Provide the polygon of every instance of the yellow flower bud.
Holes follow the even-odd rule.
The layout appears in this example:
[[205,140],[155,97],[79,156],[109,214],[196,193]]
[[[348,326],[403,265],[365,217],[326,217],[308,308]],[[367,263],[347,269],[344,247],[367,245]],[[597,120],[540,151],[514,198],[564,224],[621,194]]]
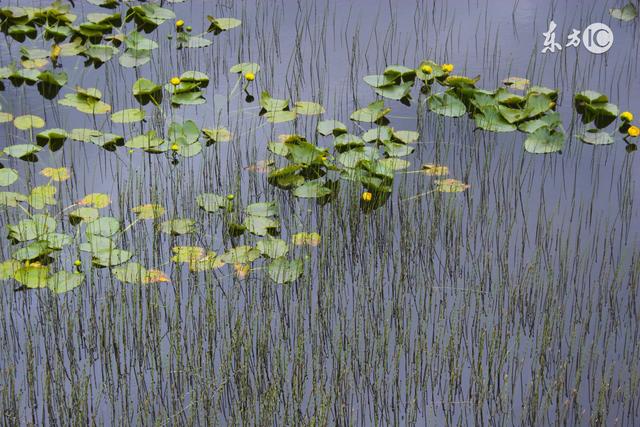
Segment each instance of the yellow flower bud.
[[632,122],[634,118],[633,114],[627,110],[620,115],[620,119],[628,123]]
[[175,24],[178,29],[182,28],[184,26],[185,22],[184,20],[180,19],[178,20],[177,20]]
[[425,74],[430,74],[433,72],[433,68],[429,65],[425,64],[420,67],[421,71]]
[[447,63],[448,64],[443,64],[442,67],[443,72],[447,73],[451,73],[454,69],[454,65]]
[[251,81],[255,80],[255,74],[251,72],[247,72],[244,77],[247,81]]
[[372,193],[368,191],[366,191],[362,193],[362,199],[363,201],[368,202],[372,200]]

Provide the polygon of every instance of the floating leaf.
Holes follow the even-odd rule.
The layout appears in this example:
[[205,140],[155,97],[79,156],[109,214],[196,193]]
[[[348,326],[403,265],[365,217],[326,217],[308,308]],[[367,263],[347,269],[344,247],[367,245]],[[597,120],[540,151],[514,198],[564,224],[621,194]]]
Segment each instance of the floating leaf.
[[325,111],[324,107],[318,103],[302,101],[297,101],[294,108],[295,113],[305,115],[316,115],[323,114]]
[[220,268],[224,266],[225,262],[212,251],[209,251],[205,257],[194,262],[189,262],[189,269],[194,272],[207,271]]
[[250,263],[259,258],[261,254],[260,251],[255,248],[248,246],[239,246],[234,248],[230,249],[220,256],[220,260],[225,263],[229,263],[234,264],[239,263],[246,264]]
[[530,85],[530,81],[528,79],[520,77],[509,77],[505,79],[504,78],[503,83],[504,85],[508,86],[513,89],[518,90],[526,90],[529,85]]
[[19,283],[28,288],[34,289],[46,287],[49,269],[47,266],[39,265],[29,265],[31,266],[26,266],[19,269],[15,272],[13,278]]
[[106,194],[100,193],[94,193],[87,195],[81,199],[77,202],[79,205],[86,206],[92,206],[99,209],[103,208],[107,206],[111,203],[110,197]]
[[202,193],[196,197],[196,201],[199,207],[208,212],[214,212],[221,209],[230,209],[232,205],[231,201],[227,199],[227,197],[222,196],[211,193]]
[[297,246],[302,246],[306,245],[316,247],[320,244],[321,240],[321,236],[319,233],[313,232],[310,233],[304,232],[293,234],[292,239],[293,244]]
[[457,192],[462,192],[469,188],[470,186],[458,180],[454,179],[446,179],[444,180],[435,180],[434,183],[436,186],[435,191],[440,192],[452,193]]
[[351,114],[350,118],[355,121],[366,122],[370,123],[375,122],[383,118],[387,114],[392,110],[384,107],[384,101],[380,100],[371,103],[367,107],[357,110]]
[[264,115],[268,122],[273,123],[281,123],[291,121],[295,119],[297,115],[295,111],[267,111]]
[[283,257],[275,258],[269,265],[268,270],[269,275],[273,281],[279,284],[284,284],[292,282],[299,278],[302,274],[304,266],[302,260],[288,260]]
[[187,234],[191,233],[195,231],[195,221],[191,219],[185,219],[181,218],[179,219],[174,219],[166,221],[160,224],[159,228],[161,232],[168,234],[175,235],[180,235]]
[[68,133],[64,129],[54,128],[41,132],[36,135],[36,141],[39,145],[43,147],[48,145],[51,151],[56,151],[62,147],[68,136]]
[[13,259],[9,259],[0,263],[0,280],[4,280],[8,279],[13,278],[16,271],[22,268],[23,264],[18,261]]
[[161,283],[165,283],[170,282],[170,279],[163,271],[155,269],[148,269],[143,279],[143,284]]
[[287,243],[283,240],[275,238],[267,238],[261,240],[257,242],[256,247],[260,252],[263,255],[273,259],[284,256],[289,250]]
[[99,213],[96,208],[88,207],[82,207],[74,210],[69,213],[69,220],[72,225],[77,225],[83,222],[87,223],[95,220],[99,217]]
[[579,139],[583,142],[587,144],[596,145],[606,145],[613,144],[614,141],[611,135],[608,133],[595,130],[589,130],[579,135]]
[[231,140],[232,135],[227,128],[206,129],[202,128],[202,133],[206,136],[208,140],[214,143],[221,142],[227,142]]
[[42,186],[37,186],[32,189],[30,194],[28,198],[28,203],[35,209],[43,209],[47,205],[55,205],[56,203],[55,195],[57,190],[54,186],[50,185],[44,185]]
[[15,127],[21,130],[28,130],[34,128],[41,128],[45,126],[45,121],[41,117],[33,115],[22,115],[15,118],[13,122]]
[[626,22],[631,21],[637,17],[638,13],[636,7],[633,3],[629,2],[622,8],[615,8],[609,9],[610,15],[614,18]]
[[336,136],[347,132],[347,128],[342,122],[334,120],[326,120],[318,122],[317,130],[321,135],[326,136],[332,134]]
[[210,25],[207,32],[212,32],[217,35],[224,31],[235,28],[241,25],[241,21],[237,19],[233,18],[216,18],[212,16],[207,16],[207,18],[210,23]]
[[142,121],[145,117],[145,111],[141,109],[126,109],[113,113],[111,116],[111,120],[115,123],[131,123],[138,122]]
[[316,181],[311,181],[305,183],[300,186],[296,187],[293,192],[294,196],[302,198],[317,198],[326,196],[332,193],[332,190],[324,185],[322,182]]
[[52,252],[47,241],[35,241],[30,243],[26,246],[18,250],[13,254],[13,258],[19,261],[33,260],[40,257],[48,254]]
[[260,105],[265,111],[270,112],[274,112],[281,111],[288,107],[289,103],[289,100],[278,99],[272,98],[268,91],[262,91],[260,98]]
[[0,186],[8,186],[12,184],[18,180],[19,176],[19,175],[15,169],[7,168],[2,168],[4,169],[0,169]]
[[108,248],[109,249],[103,249],[93,252],[93,258],[92,260],[95,265],[102,267],[109,267],[116,266],[122,264],[126,262],[132,257],[132,253],[125,250]]
[[86,231],[87,235],[106,237],[111,237],[120,230],[120,221],[113,217],[101,217],[87,224]]
[[135,284],[142,284],[147,273],[147,269],[140,264],[136,262],[130,262],[111,269],[112,274],[119,280],[124,283]]
[[274,202],[262,202],[260,203],[255,203],[248,205],[245,209],[245,211],[248,215],[255,216],[269,217],[278,215],[278,205]]
[[5,123],[13,121],[13,115],[9,113],[4,112],[0,112],[0,123]]
[[428,100],[429,109],[438,114],[449,117],[462,117],[466,112],[466,108],[463,102],[458,99],[451,90],[445,92],[431,95]]
[[74,289],[78,287],[83,283],[85,279],[85,275],[81,273],[64,271],[60,271],[50,276],[47,281],[47,287],[52,291],[57,294],[65,293]]
[[257,74],[260,70],[260,65],[256,63],[240,63],[231,67],[229,71],[230,73],[234,73],[243,74],[250,73]]
[[543,127],[528,135],[525,141],[525,149],[527,152],[541,154],[557,152],[562,150],[564,146],[565,134],[561,131],[555,131],[545,127]]
[[48,167],[43,169],[40,173],[42,175],[49,178],[54,181],[61,182],[59,181],[64,181],[70,178],[69,169],[65,167],[53,168]]
[[279,221],[273,218],[261,216],[250,215],[245,219],[244,224],[249,232],[258,236],[265,236],[273,232],[278,229],[279,225]]
[[158,218],[162,216],[165,212],[165,208],[160,205],[154,204],[145,204],[132,208],[132,212],[133,212],[137,215],[138,219],[146,220]]
[[500,113],[497,108],[498,107],[490,106],[481,110],[481,113],[475,115],[476,125],[481,129],[493,132],[510,132],[516,130],[516,126],[508,122]]
[[448,175],[449,171],[448,167],[444,165],[430,164],[425,164],[423,165],[422,166],[422,172],[427,175],[432,176],[439,176]]
[[176,246],[171,249],[174,254],[171,259],[173,262],[184,263],[193,263],[199,261],[205,257],[205,251],[202,247],[188,246]]

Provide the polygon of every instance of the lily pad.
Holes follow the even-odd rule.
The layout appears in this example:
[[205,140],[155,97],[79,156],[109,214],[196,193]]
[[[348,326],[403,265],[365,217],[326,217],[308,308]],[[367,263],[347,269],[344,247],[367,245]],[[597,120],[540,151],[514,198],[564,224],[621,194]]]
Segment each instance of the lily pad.
[[0,186],[8,186],[12,184],[18,180],[19,176],[19,175],[15,169],[7,168],[2,168],[4,169],[0,169]]
[[50,276],[47,280],[47,287],[52,291],[57,294],[68,292],[78,287],[83,283],[85,279],[85,275],[82,273],[64,271],[60,271]]
[[28,130],[34,128],[41,128],[45,126],[45,121],[41,117],[34,115],[23,115],[15,117],[13,123],[16,128],[22,130]]
[[145,117],[145,111],[141,109],[124,109],[126,110],[121,110],[112,114],[110,119],[115,123],[131,123],[138,122],[142,121]]
[[283,257],[280,257],[273,260],[268,267],[268,272],[271,279],[278,284],[284,284],[292,282],[298,279],[302,275],[304,267],[302,260],[289,260]]

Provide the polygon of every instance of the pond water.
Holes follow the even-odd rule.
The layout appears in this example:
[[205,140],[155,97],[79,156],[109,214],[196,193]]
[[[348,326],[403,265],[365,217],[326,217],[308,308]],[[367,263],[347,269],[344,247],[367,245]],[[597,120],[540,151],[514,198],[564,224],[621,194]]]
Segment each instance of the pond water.
[[[420,1],[325,0],[223,1],[188,0],[161,4],[175,14],[144,37],[158,44],[148,62],[133,68],[120,65],[126,43],[101,67],[85,66],[86,56],[61,54],[55,69],[48,54],[40,70],[66,71],[68,80],[52,100],[41,96],[36,85],[13,85],[7,77],[0,95],[1,113],[41,116],[45,127],[21,131],[9,120],[1,126],[0,149],[31,142],[44,129],[90,129],[122,136],[127,143],[111,151],[69,136],[59,151],[44,146],[33,163],[3,154],[0,164],[17,172],[20,178],[0,190],[27,195],[16,206],[0,205],[2,280],[0,288],[0,415],[5,425],[247,425],[548,425],[635,425],[640,418],[639,253],[640,167],[632,140],[619,132],[620,118],[603,129],[613,137],[613,144],[594,145],[581,142],[588,128],[574,103],[574,94],[591,89],[608,96],[609,102],[640,117],[638,17],[627,22],[612,18],[608,9],[625,6],[616,1]],[[436,115],[417,77],[408,103],[381,97],[362,79],[398,64],[416,70],[425,60],[455,65],[452,74],[479,78],[474,87],[495,91],[511,75],[560,92],[543,117],[558,112],[564,129],[563,148],[537,155],[524,148],[528,133],[480,130],[478,118]],[[336,119],[358,137],[377,125],[349,119],[352,113],[380,99],[392,110],[385,115],[394,131],[419,132],[407,145],[394,136],[395,150],[412,149],[383,191],[376,191],[380,176],[361,166],[345,169],[346,158],[334,146],[336,138],[317,133],[318,121]],[[272,171],[294,162],[276,154],[283,135],[299,134],[328,153],[319,153],[289,138],[287,156],[295,151],[339,168],[303,169],[305,183],[319,177],[328,197],[298,197],[306,191],[274,185]],[[191,120],[201,141],[200,129],[228,129],[231,140],[206,144],[192,157],[183,156],[193,145],[148,153],[129,141],[151,130],[170,140],[170,124]],[[11,226],[45,212],[57,221],[56,231],[70,238],[60,251],[47,247],[33,257],[16,255],[31,239],[10,239]],[[115,124],[110,114],[91,114],[57,103],[77,88],[98,88],[112,112],[142,107],[146,120]],[[320,115],[297,114],[295,120],[271,124],[260,110],[262,90],[279,99],[320,103],[325,111]],[[171,105],[171,77],[198,70],[209,77],[202,105]],[[599,22],[609,25],[615,38],[609,52],[594,55],[584,46],[566,47],[568,34]],[[7,35],[1,16],[0,68],[21,63],[21,46],[50,50],[54,42],[41,36],[20,42]],[[131,91],[141,77],[164,86],[162,102],[140,106]],[[109,204],[97,205],[102,227],[118,227],[113,233],[97,232],[93,212],[81,211],[78,225],[68,218],[79,207],[90,207],[86,194],[108,194]],[[75,0],[76,26],[94,12],[127,14],[128,5],[105,10],[86,0]],[[48,278],[61,271],[83,276],[78,286],[58,294]],[[109,238],[132,257],[118,263],[91,247]],[[46,270],[45,289],[12,275],[15,268]],[[241,26],[209,34],[209,16],[241,19]],[[55,199],[41,207],[31,191],[48,183],[56,188]],[[176,43],[187,34],[213,41],[207,47],[177,49]],[[237,63],[259,63],[254,81],[228,70]],[[562,51],[542,53],[551,20]],[[42,1],[1,0],[0,7],[50,6]],[[70,178],[58,180],[41,175],[44,168],[67,168]],[[130,36],[136,25],[128,21],[108,32]],[[422,170],[426,163],[449,168],[442,176]],[[202,208],[201,193],[220,196]],[[182,19],[193,31],[176,31],[176,19]],[[263,205],[245,208],[257,202],[275,202],[275,214]],[[145,204],[161,205],[162,211],[139,210]],[[447,89],[432,79],[432,94]],[[384,175],[388,171],[375,161],[371,166]],[[264,230],[282,240],[274,243]]]

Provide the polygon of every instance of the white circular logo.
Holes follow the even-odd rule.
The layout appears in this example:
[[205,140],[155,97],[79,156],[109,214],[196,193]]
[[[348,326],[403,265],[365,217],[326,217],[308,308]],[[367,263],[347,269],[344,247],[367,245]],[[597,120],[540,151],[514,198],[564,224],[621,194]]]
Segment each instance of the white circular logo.
[[582,37],[584,45],[589,52],[596,54],[601,54],[607,52],[613,44],[614,38],[611,28],[602,23],[593,23],[584,30]]

